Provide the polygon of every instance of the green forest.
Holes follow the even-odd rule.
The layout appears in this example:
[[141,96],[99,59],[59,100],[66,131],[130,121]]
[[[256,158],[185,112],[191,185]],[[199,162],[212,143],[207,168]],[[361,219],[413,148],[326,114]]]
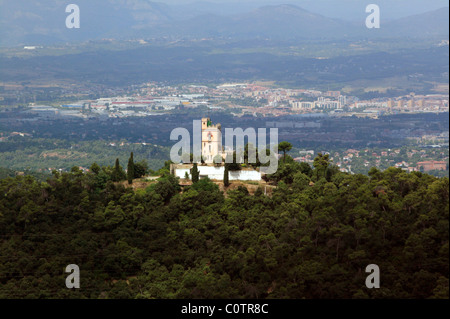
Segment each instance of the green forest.
[[[94,162],[100,165],[111,165],[117,157],[122,163],[126,162],[131,151],[141,158],[149,159],[148,164],[150,169],[156,170],[162,166],[169,153],[169,148],[152,144],[132,143],[126,140],[118,141],[71,141],[60,139],[34,138],[11,138],[9,141],[2,142],[0,156],[0,167],[6,167],[11,170],[20,171],[25,171],[29,174],[33,174],[37,176],[36,172],[40,172],[49,174],[52,169],[61,169],[69,171],[74,165],[87,168]],[[0,179],[5,173],[6,169],[0,169]]]
[[[267,182],[277,186],[269,197],[262,186],[253,195],[243,186],[224,192],[209,179],[200,179],[190,186],[180,187],[180,181],[163,169],[163,176],[145,189],[134,189],[123,183],[113,182],[114,170],[97,166],[87,174],[75,168],[65,173],[56,172],[43,183],[30,176],[14,176],[0,180],[0,298],[96,298],[105,299],[134,298],[166,299],[179,298],[321,299],[330,298],[449,298],[449,179],[436,177],[420,172],[407,173],[394,167],[383,171],[372,168],[368,175],[343,173],[331,164],[327,155],[318,154],[312,167],[305,163],[295,163],[289,155],[285,155],[276,174],[267,177]],[[73,263],[80,267],[80,289],[67,289],[65,267]],[[380,267],[381,289],[368,289],[365,283],[369,263]]]

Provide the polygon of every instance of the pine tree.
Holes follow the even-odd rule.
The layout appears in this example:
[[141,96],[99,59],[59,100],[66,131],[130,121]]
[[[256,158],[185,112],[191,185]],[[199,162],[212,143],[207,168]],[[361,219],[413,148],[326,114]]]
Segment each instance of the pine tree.
[[95,175],[98,175],[101,169],[99,165],[98,164],[94,162],[91,166],[90,169]]
[[229,170],[227,165],[225,165],[224,174],[224,186],[227,187],[230,185],[229,180]]
[[130,159],[129,157],[127,172],[128,184],[132,184],[133,183],[134,173],[134,163],[133,152],[131,152]]
[[288,142],[284,141],[280,143],[279,142],[278,149],[282,151],[283,151],[284,155],[283,156],[283,161],[285,164],[286,156],[286,152],[290,151],[292,148],[292,144]]

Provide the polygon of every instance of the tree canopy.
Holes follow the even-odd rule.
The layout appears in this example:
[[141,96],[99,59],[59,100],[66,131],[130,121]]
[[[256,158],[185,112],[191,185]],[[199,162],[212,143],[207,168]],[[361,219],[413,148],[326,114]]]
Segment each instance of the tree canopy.
[[[0,298],[324,298],[448,298],[449,232],[449,178],[437,178],[420,172],[408,173],[394,167],[383,171],[372,169],[368,175],[342,173],[329,162],[326,156],[318,156],[312,167],[294,162],[289,155],[269,181],[277,186],[271,196],[266,196],[261,188],[252,196],[246,187],[241,186],[224,194],[214,182],[204,178],[182,190],[178,179],[168,173],[146,189],[133,190],[111,180],[116,168],[102,167],[86,174],[76,168],[67,173],[56,173],[44,183],[30,176],[10,177],[0,180]],[[76,263],[80,268],[82,289],[70,290],[65,287],[65,266]],[[381,269],[381,289],[366,289],[365,266],[376,263]]]

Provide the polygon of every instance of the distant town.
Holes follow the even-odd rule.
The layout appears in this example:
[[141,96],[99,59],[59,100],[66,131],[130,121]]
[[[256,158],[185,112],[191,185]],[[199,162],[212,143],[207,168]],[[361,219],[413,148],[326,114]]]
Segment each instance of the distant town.
[[[74,143],[60,147],[48,145],[38,152],[32,148],[33,140],[43,143],[49,139],[86,141],[103,140],[102,153],[109,153],[111,148],[130,149],[137,145],[163,147],[154,166],[159,165],[164,157],[164,149],[173,144],[169,139],[171,129],[175,127],[190,127],[193,120],[207,115],[229,127],[244,126],[274,128],[279,128],[279,139],[291,142],[295,146],[290,155],[297,161],[312,164],[315,156],[320,152],[330,154],[330,159],[344,172],[366,174],[372,166],[382,169],[397,167],[409,172],[416,171],[428,172],[438,176],[448,175],[449,145],[448,115],[449,109],[449,96],[444,94],[419,95],[414,93],[396,97],[379,97],[363,100],[340,91],[321,91],[310,89],[297,89],[275,88],[265,83],[230,83],[217,86],[191,85],[172,86],[154,82],[128,88],[120,92],[113,91],[98,98],[74,100],[69,102],[54,102],[43,104],[33,102],[22,105],[0,107],[0,142],[13,150],[24,143],[29,151],[26,158],[18,150],[13,153],[3,153],[0,159],[19,170],[27,166],[38,171],[68,170],[73,162],[80,162],[93,156],[90,151]],[[87,160],[79,167],[85,171],[90,164]],[[99,162],[106,164],[110,158],[98,158]]]
[[351,116],[376,118],[381,115],[388,114],[432,112],[437,113],[449,111],[449,94],[441,94],[418,95],[413,92],[405,96],[391,97],[380,97],[362,100],[354,96],[348,96],[340,91],[321,91],[310,89],[295,89],[273,88],[261,84],[247,83],[231,83],[212,87],[196,85],[171,86],[155,83],[147,83],[138,87],[134,86],[130,94],[111,96],[106,96],[96,99],[86,99],[66,104],[52,105],[39,105],[39,103],[29,103],[29,108],[26,112],[35,114],[41,117],[90,117],[94,116],[105,117],[142,117],[171,112],[178,109],[194,109],[202,106],[212,109],[227,110],[231,114],[238,117],[246,115],[265,117],[275,117],[293,114],[324,113],[335,116]]

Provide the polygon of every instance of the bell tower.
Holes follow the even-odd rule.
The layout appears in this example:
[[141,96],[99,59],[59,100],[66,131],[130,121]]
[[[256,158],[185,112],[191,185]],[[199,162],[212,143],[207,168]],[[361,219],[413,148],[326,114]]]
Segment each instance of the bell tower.
[[207,118],[202,118],[201,123],[202,121],[202,156],[205,162],[206,163],[210,164],[214,163],[214,158],[218,155],[222,156],[222,143],[221,124],[213,125],[209,117]]

